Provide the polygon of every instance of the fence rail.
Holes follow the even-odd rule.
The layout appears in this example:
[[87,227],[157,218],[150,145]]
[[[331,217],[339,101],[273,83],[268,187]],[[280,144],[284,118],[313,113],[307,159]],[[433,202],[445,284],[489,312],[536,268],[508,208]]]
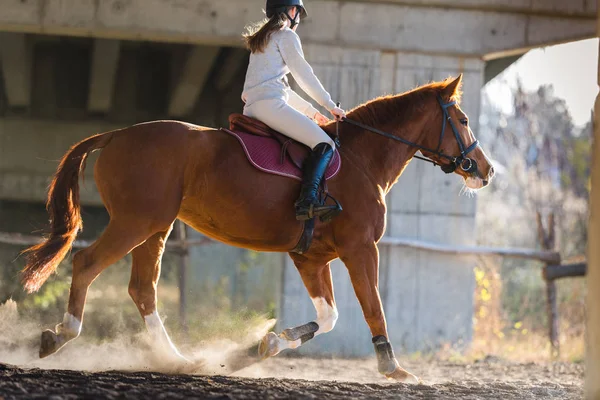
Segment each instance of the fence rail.
[[386,245],[397,245],[417,249],[455,255],[494,255],[508,257],[536,260],[543,262],[555,264],[559,264],[561,260],[560,254],[555,251],[544,251],[521,248],[503,248],[479,246],[461,246],[441,244],[437,244],[418,240],[390,237],[383,237],[379,243]]
[[576,277],[585,276],[587,272],[587,263],[581,263],[568,264],[554,265],[547,265],[544,269],[544,278],[547,280],[552,280],[569,277]]
[[[387,245],[396,245],[416,249],[441,253],[455,255],[470,255],[474,256],[485,255],[509,257],[536,260],[554,265],[556,269],[561,259],[559,253],[554,251],[544,251],[521,248],[505,248],[478,246],[464,246],[440,244],[417,240],[393,237],[383,237],[378,244]],[[4,233],[0,232],[0,243],[5,244],[24,246],[30,246],[38,244],[42,242],[43,238],[36,236],[11,233]],[[203,245],[213,241],[209,238],[189,239],[187,238],[183,240],[179,239],[169,239],[167,242],[167,248],[174,249],[184,249],[192,246]],[[73,248],[84,248],[89,246],[94,242],[91,240],[76,240],[73,244]]]
[[[0,232],[0,244],[5,244],[21,246],[32,246],[42,242],[44,239],[38,236],[25,235],[13,233],[6,233]],[[168,250],[185,250],[192,246],[197,246],[206,244],[212,242],[211,238],[187,239],[183,240],[177,239],[168,239],[166,246]],[[73,248],[85,248],[90,246],[93,242],[93,240],[76,240],[73,244]]]

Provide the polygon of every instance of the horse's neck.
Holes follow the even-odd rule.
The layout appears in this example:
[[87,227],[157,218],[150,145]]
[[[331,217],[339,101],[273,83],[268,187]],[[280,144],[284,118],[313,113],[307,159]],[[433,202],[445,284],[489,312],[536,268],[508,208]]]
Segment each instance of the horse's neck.
[[[416,148],[349,124],[343,124],[344,128],[340,133],[340,137],[342,144],[342,153],[347,152],[347,157],[351,158],[367,171],[374,183],[386,193],[390,190],[417,151]],[[412,118],[409,112],[396,120],[392,120],[382,124],[374,124],[369,126],[394,135],[417,144],[422,144],[425,122],[424,118]],[[369,124],[359,120],[368,126]],[[348,115],[351,120],[352,115]]]

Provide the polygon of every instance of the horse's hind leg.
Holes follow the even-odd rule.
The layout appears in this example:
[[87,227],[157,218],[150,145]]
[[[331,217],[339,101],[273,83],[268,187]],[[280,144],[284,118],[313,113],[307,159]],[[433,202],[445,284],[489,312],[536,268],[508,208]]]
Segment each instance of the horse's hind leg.
[[294,261],[317,312],[316,320],[294,328],[288,328],[278,335],[272,332],[268,333],[259,344],[259,355],[263,358],[273,356],[285,349],[296,348],[317,335],[331,331],[334,327],[338,317],[338,313],[335,303],[330,266],[328,262],[308,260],[304,257],[290,254]]
[[76,253],[73,257],[73,270],[68,307],[68,311],[64,316],[63,322],[56,326],[56,331],[47,330],[42,333],[39,355],[41,359],[54,353],[71,340],[79,336],[81,330],[84,307],[88,289],[91,284],[103,270],[123,257],[145,240],[152,233],[141,230],[135,225],[126,225],[111,221],[99,239],[89,247]]
[[157,311],[157,285],[160,277],[161,265],[161,261],[167,239],[172,228],[172,224],[168,230],[157,233],[148,239],[141,245],[136,248],[132,251],[132,271],[129,286],[129,293],[144,320],[147,329],[150,335],[156,350],[161,352],[174,361],[188,361],[179,352],[173,344],[166,331]]

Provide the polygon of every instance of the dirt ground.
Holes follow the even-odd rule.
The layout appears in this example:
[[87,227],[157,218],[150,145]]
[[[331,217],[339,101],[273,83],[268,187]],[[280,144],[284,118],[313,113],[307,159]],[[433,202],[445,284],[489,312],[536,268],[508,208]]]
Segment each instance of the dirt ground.
[[33,368],[27,369],[0,363],[0,399],[41,398],[61,399],[88,398],[127,399],[158,398],[174,399],[193,398],[222,399],[365,399],[370,398],[391,399],[579,399],[583,397],[584,365],[565,363],[536,363],[518,364],[490,358],[474,363],[464,364],[436,361],[405,361],[402,366],[421,377],[422,384],[410,385],[391,382],[377,374],[375,360],[343,360],[278,357],[247,367],[229,376],[219,375],[172,375],[153,372],[88,372]]

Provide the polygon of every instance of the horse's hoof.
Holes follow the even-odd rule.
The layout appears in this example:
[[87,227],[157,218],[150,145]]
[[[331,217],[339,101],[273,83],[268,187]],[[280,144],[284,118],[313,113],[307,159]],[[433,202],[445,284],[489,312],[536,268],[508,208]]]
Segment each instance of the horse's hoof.
[[269,332],[263,337],[259,343],[258,349],[259,357],[264,360],[269,357],[276,355],[279,351],[278,347],[279,343],[279,339],[277,335],[273,332]]
[[400,382],[411,384],[418,384],[420,381],[416,376],[412,374],[398,366],[393,372],[385,375],[389,379],[394,380]]
[[56,334],[51,330],[44,330],[41,335],[41,343],[39,353],[39,358],[44,358],[56,352],[60,347],[58,344],[58,338]]

